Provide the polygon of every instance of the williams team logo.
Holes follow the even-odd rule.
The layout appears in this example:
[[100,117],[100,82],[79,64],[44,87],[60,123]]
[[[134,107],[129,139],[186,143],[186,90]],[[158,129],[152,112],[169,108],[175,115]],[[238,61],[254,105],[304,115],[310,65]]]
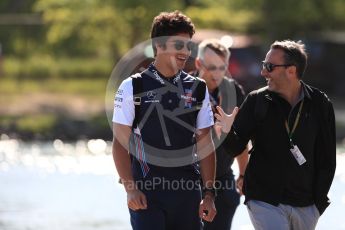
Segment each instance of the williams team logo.
[[181,95],[181,99],[182,97],[185,101],[184,107],[187,108],[192,108],[193,102],[194,101],[196,101],[196,98],[193,98],[192,95],[192,90],[190,89],[185,89],[184,92],[185,90],[185,94],[183,95]]

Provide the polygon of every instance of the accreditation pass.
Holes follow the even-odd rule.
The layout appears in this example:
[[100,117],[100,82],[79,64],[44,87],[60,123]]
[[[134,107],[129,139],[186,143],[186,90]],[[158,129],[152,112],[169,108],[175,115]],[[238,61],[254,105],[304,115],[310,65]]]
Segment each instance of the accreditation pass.
[[293,145],[293,148],[290,149],[291,152],[294,157],[298,163],[299,165],[303,165],[306,161],[306,160],[303,155],[299,149],[297,145]]

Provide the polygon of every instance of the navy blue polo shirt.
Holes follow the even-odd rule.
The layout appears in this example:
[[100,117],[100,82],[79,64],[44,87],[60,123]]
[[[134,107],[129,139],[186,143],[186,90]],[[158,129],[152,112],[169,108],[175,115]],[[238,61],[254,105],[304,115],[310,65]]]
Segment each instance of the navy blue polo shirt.
[[[195,163],[195,133],[197,129],[207,128],[213,125],[213,114],[210,105],[208,92],[205,82],[182,71],[178,71],[176,75],[167,79],[155,69],[151,63],[150,67],[141,74],[141,86],[140,93],[134,96],[136,101],[140,101],[140,109],[138,127],[133,127],[133,133],[130,143],[130,151],[132,155],[132,172],[135,180],[140,180],[144,178],[161,177],[168,179],[186,179],[195,178],[199,175]],[[130,77],[123,81],[118,90],[115,97],[113,122],[125,125],[132,126],[135,115],[135,108],[133,94],[133,78]],[[200,97],[198,92],[201,88],[205,91],[201,94],[205,96],[202,101],[197,101]],[[198,86],[200,83],[203,87]]]

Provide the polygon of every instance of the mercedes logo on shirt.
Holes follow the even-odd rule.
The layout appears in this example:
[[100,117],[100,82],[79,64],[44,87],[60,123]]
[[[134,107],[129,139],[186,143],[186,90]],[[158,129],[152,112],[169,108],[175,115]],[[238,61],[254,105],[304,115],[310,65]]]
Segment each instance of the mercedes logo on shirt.
[[155,99],[155,98],[157,94],[156,92],[152,91],[148,91],[146,97],[147,95],[147,98],[151,100]]

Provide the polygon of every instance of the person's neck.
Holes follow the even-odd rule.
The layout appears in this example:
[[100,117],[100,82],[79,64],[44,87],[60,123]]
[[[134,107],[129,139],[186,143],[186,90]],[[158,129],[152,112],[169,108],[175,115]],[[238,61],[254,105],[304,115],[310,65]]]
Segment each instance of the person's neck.
[[292,106],[294,106],[298,101],[300,96],[301,90],[301,83],[299,80],[297,81],[290,82],[292,83],[282,92],[279,94]]
[[[218,90],[224,79],[224,77],[223,77],[220,82],[217,86],[213,88],[209,83],[208,85],[206,81],[206,83],[208,90],[209,93],[213,93],[217,90]],[[201,75],[199,75],[200,78],[205,80],[205,78]]]
[[216,91],[217,88],[211,88],[208,86],[207,85],[208,89],[208,91],[211,95],[212,94]]
[[156,59],[154,63],[155,68],[165,77],[168,78],[173,77],[177,74],[178,70],[177,69],[175,70],[171,68],[170,68],[163,62],[159,60],[161,59]]

